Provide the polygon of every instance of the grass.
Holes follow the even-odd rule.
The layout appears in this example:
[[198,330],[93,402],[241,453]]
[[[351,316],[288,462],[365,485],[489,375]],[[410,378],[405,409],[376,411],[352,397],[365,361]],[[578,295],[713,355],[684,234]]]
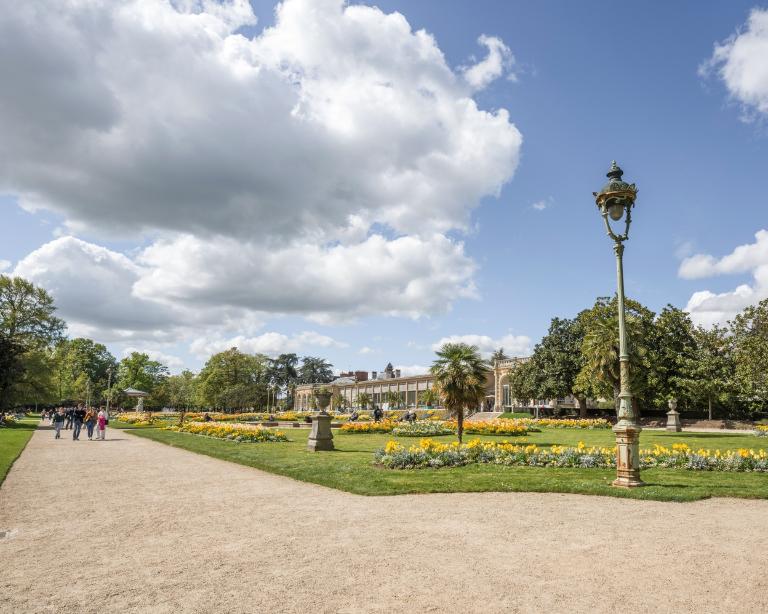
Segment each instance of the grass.
[[[712,497],[768,498],[768,475],[750,473],[699,472],[686,470],[662,469],[643,470],[646,487],[630,490],[612,488],[609,483],[615,476],[615,470],[518,467],[475,465],[454,468],[407,470],[386,470],[372,464],[373,452],[392,438],[406,445],[414,443],[414,438],[396,438],[389,435],[335,433],[336,451],[313,453],[305,451],[308,429],[286,430],[291,442],[250,444],[206,438],[148,427],[133,430],[135,435],[176,447],[297,479],[361,495],[392,495],[412,493],[510,491],[573,493],[669,501],[691,501]],[[684,442],[694,448],[704,447],[730,449],[743,447],[768,448],[767,440],[748,435],[674,433],[645,431],[642,436],[642,448],[658,443],[668,446],[675,442]],[[514,439],[544,446],[554,444],[575,444],[582,440],[588,445],[613,445],[614,437],[610,430],[582,430],[546,429],[541,432]],[[453,441],[453,436],[434,438],[443,441]],[[488,436],[481,439],[506,439]]]
[[13,425],[0,428],[0,485],[1,485],[12,466],[27,444],[35,430],[39,421],[39,416],[30,416],[25,418]]
[[528,412],[504,412],[499,418],[508,419],[530,418],[534,418],[532,414]]

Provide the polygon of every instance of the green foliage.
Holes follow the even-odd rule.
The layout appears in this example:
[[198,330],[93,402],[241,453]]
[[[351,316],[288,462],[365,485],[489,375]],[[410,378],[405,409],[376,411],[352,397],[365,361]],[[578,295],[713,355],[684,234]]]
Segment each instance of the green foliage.
[[65,329],[65,323],[54,316],[55,308],[52,297],[43,289],[21,278],[0,275],[0,353],[0,410],[7,409],[13,405],[47,399],[51,396],[51,381],[47,373],[48,369],[46,351],[61,338]]
[[458,440],[462,442],[464,413],[465,409],[469,409],[477,407],[481,404],[485,396],[486,381],[490,373],[490,369],[480,355],[477,347],[462,343],[446,343],[437,352],[437,357],[431,368],[431,372],[435,379],[435,387],[439,393],[445,407],[457,418],[458,424],[457,432]]
[[[571,319],[553,318],[547,334],[534,349],[531,368],[535,373],[534,398],[560,398],[573,394],[579,396],[575,381],[585,362],[581,350],[584,337],[584,329],[581,318]],[[584,402],[581,409],[585,409]]]
[[318,357],[306,356],[301,359],[301,365],[298,370],[298,375],[296,383],[302,384],[329,383],[334,379],[332,368],[333,366],[324,359]]
[[510,373],[508,377],[510,395],[514,399],[527,405],[528,401],[537,398],[537,393],[539,388],[539,384],[537,376],[537,366],[531,359],[523,362],[518,362],[514,369]]
[[735,365],[734,374],[734,381],[740,404],[752,410],[764,409],[768,404],[768,298],[753,306],[749,306],[730,323],[731,338]]
[[689,392],[687,371],[690,367],[692,358],[696,355],[696,342],[693,325],[687,313],[668,304],[654,321],[654,333],[648,356],[650,367],[648,379],[652,403],[663,408],[671,397],[677,399],[681,407],[688,406],[691,400]]
[[197,378],[190,370],[185,370],[177,375],[169,375],[161,385],[165,388],[165,394],[169,407],[187,410],[195,404],[197,393]]
[[168,376],[168,368],[158,361],[150,359],[147,354],[139,352],[133,352],[119,363],[116,386],[121,392],[129,387],[150,393],[150,397],[144,403],[150,406],[161,406],[167,403],[166,391],[163,384]]
[[[593,398],[613,398],[617,407],[620,386],[619,363],[619,335],[617,299],[598,298],[593,307],[580,313],[578,318],[585,334],[581,346],[584,363],[576,378],[574,387],[580,395]],[[637,407],[652,402],[654,396],[649,375],[650,350],[655,337],[654,320],[654,313],[633,299],[626,299],[626,324],[630,362],[631,387]]]
[[54,349],[52,358],[53,366],[53,377],[57,400],[73,400],[84,402],[88,399],[98,402],[107,390],[110,368],[113,374],[117,374],[117,361],[104,345],[85,338],[78,338],[70,340],[61,340]]
[[388,391],[385,395],[385,401],[388,405],[389,409],[399,409],[403,404],[402,397],[400,393],[393,391]]
[[262,355],[251,355],[240,352],[236,347],[211,356],[199,374],[197,389],[199,405],[222,410],[240,410],[250,407],[259,407],[266,403],[270,372],[269,359]]
[[430,407],[434,407],[439,405],[440,401],[440,397],[438,392],[433,388],[423,391],[419,396],[419,402],[423,405]]
[[368,408],[372,405],[372,396],[368,393],[360,393],[357,398],[357,401],[360,407],[364,410]]
[[733,403],[733,387],[735,366],[731,349],[731,341],[725,328],[716,326],[711,329],[699,327],[693,329],[694,346],[693,351],[682,358],[681,370],[677,382],[687,398],[694,404],[706,405],[709,419],[714,419],[714,406],[726,408]]

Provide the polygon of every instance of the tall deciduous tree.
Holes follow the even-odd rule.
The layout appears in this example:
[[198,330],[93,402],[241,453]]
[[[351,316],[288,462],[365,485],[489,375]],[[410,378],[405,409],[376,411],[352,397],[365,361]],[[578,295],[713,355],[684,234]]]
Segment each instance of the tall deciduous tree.
[[536,399],[538,395],[539,384],[537,380],[537,368],[535,363],[531,359],[523,362],[518,362],[511,371],[508,377],[509,389],[511,398],[518,402],[526,402]]
[[768,403],[768,298],[756,305],[748,307],[730,323],[733,347],[733,355],[735,364],[734,381],[740,404],[754,411],[765,408]]
[[458,441],[462,442],[464,417],[465,410],[480,406],[485,396],[486,381],[490,372],[486,362],[481,357],[477,347],[462,343],[446,343],[437,352],[437,357],[431,368],[431,372],[435,379],[435,386],[441,396],[444,406],[457,418],[458,426],[457,431]]
[[63,321],[54,316],[55,310],[53,299],[43,288],[37,287],[23,278],[0,275],[0,344],[4,355],[0,361],[0,410],[8,409],[15,402],[33,401],[38,395],[49,394],[50,379],[45,382],[33,375],[41,370],[33,368],[45,359],[44,352],[62,338],[65,326]]
[[656,405],[664,407],[670,398],[677,398],[679,406],[688,407],[692,399],[687,388],[683,383],[684,373],[691,360],[695,357],[696,345],[693,325],[687,313],[668,304],[654,321],[654,334],[651,341],[648,355],[650,368],[649,377],[650,392]]
[[269,369],[271,382],[285,395],[285,405],[287,409],[293,407],[294,390],[298,380],[297,366],[299,361],[298,356],[294,353],[284,353],[270,361]]
[[100,400],[108,384],[108,373],[111,368],[113,374],[117,375],[117,361],[104,345],[87,338],[77,338],[70,340],[63,340],[56,345],[53,355],[53,369],[57,395],[58,400],[70,399],[85,401],[88,396],[92,399]]
[[211,356],[199,374],[197,387],[200,404],[222,410],[241,410],[246,408],[263,406],[266,402],[269,377],[268,370],[268,359],[262,355],[251,355],[240,352],[236,347]]
[[541,398],[559,398],[574,394],[579,402],[581,416],[586,415],[586,399],[576,388],[576,377],[585,364],[581,351],[584,336],[582,322],[578,317],[574,319],[553,318],[547,334],[535,348],[532,357],[533,367],[536,371],[536,387],[535,396]]
[[167,367],[158,361],[152,359],[145,353],[133,352],[128,356],[122,359],[118,367],[117,387],[121,391],[128,388],[138,389],[151,394],[147,402],[151,405],[162,405],[168,400],[161,385],[168,376],[169,372]]
[[681,366],[681,373],[678,380],[679,385],[693,402],[707,405],[708,419],[713,420],[714,406],[728,407],[732,401],[735,366],[727,329],[716,326],[710,329],[698,327],[693,330],[695,345],[693,353],[684,357]]

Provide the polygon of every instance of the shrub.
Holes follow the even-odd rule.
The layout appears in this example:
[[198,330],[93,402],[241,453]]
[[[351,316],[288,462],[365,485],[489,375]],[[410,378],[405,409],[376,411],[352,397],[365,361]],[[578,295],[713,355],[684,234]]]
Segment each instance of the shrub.
[[455,428],[448,424],[449,423],[427,420],[422,420],[411,423],[403,423],[397,426],[392,429],[392,434],[396,436],[413,437],[428,437],[446,435],[450,435],[455,433]]

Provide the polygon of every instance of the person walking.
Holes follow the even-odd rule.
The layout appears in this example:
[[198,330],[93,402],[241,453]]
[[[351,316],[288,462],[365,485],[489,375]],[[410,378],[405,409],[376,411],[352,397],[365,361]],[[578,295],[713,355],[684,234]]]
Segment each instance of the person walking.
[[106,412],[103,409],[98,412],[97,417],[97,439],[104,441],[105,439],[106,426],[107,422]]
[[55,439],[60,439],[61,430],[65,420],[65,416],[64,409],[60,407],[57,412],[54,413],[52,417],[52,422],[55,432]]
[[86,413],[84,419],[84,423],[86,427],[88,439],[92,441],[94,431],[97,421],[97,411],[93,408],[89,408]]
[[80,404],[73,410],[73,430],[72,437],[73,441],[79,440],[79,438],[83,423],[86,413],[87,413],[82,404]]

